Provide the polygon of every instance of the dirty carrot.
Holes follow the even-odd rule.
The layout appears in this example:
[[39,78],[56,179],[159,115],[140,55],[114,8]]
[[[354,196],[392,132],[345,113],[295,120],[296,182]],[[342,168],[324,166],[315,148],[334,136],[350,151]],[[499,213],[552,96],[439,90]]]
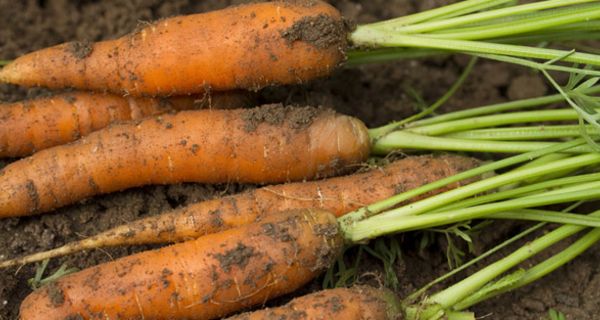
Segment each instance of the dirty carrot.
[[155,250],[147,251],[96,266],[64,277],[30,294],[21,305],[20,314],[22,320],[43,319],[88,319],[92,318],[111,319],[213,319],[227,315],[246,307],[263,303],[269,299],[293,291],[309,281],[326,268],[341,251],[343,242],[334,216],[326,211],[303,209],[270,216],[261,221]]
[[[134,94],[165,95],[203,92],[207,90],[256,89],[271,85],[300,83],[329,74],[346,59],[345,49],[348,45],[360,49],[349,53],[349,64],[357,64],[452,51],[529,66],[565,71],[565,67],[522,60],[529,58],[600,66],[599,55],[521,45],[522,41],[536,43],[571,40],[575,32],[580,40],[595,39],[593,24],[600,16],[600,5],[591,0],[565,1],[550,0],[518,5],[513,1],[465,1],[406,16],[359,26],[351,31],[335,8],[319,0],[280,0],[271,2],[240,5],[206,13],[169,18],[148,24],[119,39],[99,42],[71,42],[33,52],[17,58],[0,70],[0,81],[26,86],[64,87]],[[585,69],[576,67],[569,71]]]
[[366,128],[360,120],[325,109],[289,107],[278,105],[267,105],[251,109],[182,111],[176,114],[169,114],[143,120],[138,123],[126,123],[112,126],[92,133],[73,143],[43,150],[31,156],[12,163],[0,170],[0,218],[34,214],[54,209],[90,196],[148,184],[167,184],[183,182],[223,183],[230,182],[267,183],[294,181],[324,177],[339,173],[365,160],[369,153],[370,143]]
[[214,92],[206,95],[190,96],[181,96],[165,98],[136,98],[104,93],[95,93],[83,92],[71,92],[0,105],[0,157],[20,157],[28,155],[38,150],[67,143],[78,139],[83,136],[107,126],[112,123],[139,119],[164,113],[190,109],[213,108],[239,108],[249,106],[250,95],[242,91]]
[[[39,261],[76,252],[81,250],[111,246],[177,242],[186,240],[232,228],[263,219],[269,212],[286,210],[296,208],[318,208],[333,212],[337,217],[368,204],[388,198],[396,194],[455,174],[476,166],[478,161],[472,158],[450,155],[436,156],[427,155],[408,157],[368,171],[347,176],[331,178],[317,181],[292,183],[263,187],[239,194],[201,202],[158,215],[134,221],[105,231],[99,234],[67,244],[55,249],[0,262],[0,268]],[[457,182],[434,192],[436,193],[458,186]],[[434,193],[430,192],[420,197],[430,196]],[[417,200],[421,197],[410,200]]]
[[369,319],[388,320],[397,319],[400,314],[400,300],[391,292],[385,289],[377,289],[367,286],[356,286],[349,288],[337,288],[320,291],[296,298],[283,306],[244,313],[227,318],[227,320],[265,320],[284,319],[305,320],[328,319],[361,320]]
[[321,1],[279,1],[241,5],[206,13],[175,17],[151,23],[119,39],[95,43],[83,42],[71,42],[44,49],[19,57],[0,70],[0,81],[27,86],[43,86],[51,88],[73,87],[73,88],[134,94],[162,95],[200,93],[210,89],[220,91],[236,89],[259,89],[268,85],[300,83],[328,74],[342,62],[345,56],[346,32],[340,13],[333,7]]

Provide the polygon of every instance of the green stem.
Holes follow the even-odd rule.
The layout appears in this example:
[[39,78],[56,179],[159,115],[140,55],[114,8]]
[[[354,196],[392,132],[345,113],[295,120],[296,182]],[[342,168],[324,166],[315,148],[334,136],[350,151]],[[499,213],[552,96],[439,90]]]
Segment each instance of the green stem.
[[350,35],[350,39],[353,45],[371,47],[410,47],[436,49],[475,54],[491,54],[513,56],[524,58],[532,58],[546,60],[560,59],[567,62],[600,66],[600,58],[598,55],[582,53],[574,53],[566,56],[566,51],[553,49],[541,48],[507,44],[502,44],[478,41],[443,39],[437,39],[433,40],[429,37],[423,36],[406,35],[382,30],[360,26]]
[[474,295],[467,298],[454,306],[454,309],[461,310],[469,307],[477,303],[491,298],[502,293],[520,288],[541,278],[567,263],[571,261],[594,244],[600,241],[600,228],[595,228],[589,232],[571,245],[559,253],[527,270],[520,278],[517,282],[499,289],[480,296]]
[[553,121],[576,120],[580,117],[575,110],[569,109],[556,109],[554,110],[547,110],[527,111],[498,114],[461,119],[412,128],[404,129],[412,133],[431,136],[441,135],[453,132],[511,124],[532,122]]
[[[417,121],[407,125],[409,127],[415,127],[447,122],[454,120],[480,116],[520,109],[526,109],[559,102],[564,101],[564,97],[560,94],[551,95],[535,98],[525,99],[501,103],[458,111],[436,116],[431,118]],[[579,89],[576,91],[590,95],[600,93],[600,86],[595,86],[585,90]]]
[[440,30],[446,30],[452,27],[477,23],[499,19],[505,17],[513,17],[517,15],[534,12],[542,10],[584,3],[594,2],[594,0],[553,0],[549,1],[544,1],[528,4],[520,5],[477,13],[445,20],[416,24],[407,25],[394,19],[369,25],[369,27],[382,27],[391,28],[393,31],[405,33],[419,33],[430,32]]
[[417,216],[390,217],[380,216],[358,222],[350,228],[345,231],[345,235],[350,242],[360,242],[388,234],[435,227],[469,220],[485,218],[493,214],[501,212],[519,209],[584,200],[596,199],[600,198],[600,190],[584,190],[582,191],[568,192],[559,194],[553,197],[549,197],[542,195],[535,197],[518,198],[495,203],[486,204],[472,207]]
[[512,2],[512,0],[467,0],[464,1],[425,11],[393,19],[370,24],[370,26],[384,27],[398,25],[409,25],[443,17],[451,16],[457,13],[465,14],[501,5]]
[[515,210],[497,213],[486,216],[487,219],[523,220],[552,223],[576,225],[588,227],[600,227],[600,217],[593,217],[579,214],[567,213],[545,210],[523,209],[515,209]]
[[[566,138],[577,137],[581,135],[581,125],[559,125],[552,126],[547,126],[516,127],[504,128],[496,128],[488,129],[468,130],[446,134],[442,137],[475,140],[508,140],[512,141],[519,140],[532,140],[545,139]],[[590,125],[585,125],[585,131],[590,135],[600,135],[600,131],[596,128]]]
[[475,56],[488,59],[493,60],[524,66],[535,70],[542,71],[550,70],[551,71],[559,71],[569,73],[579,73],[591,76],[600,76],[600,71],[596,70],[580,68],[551,64],[545,63],[541,63],[524,59],[513,57],[499,55],[487,54],[475,54]]
[[[474,293],[484,285],[498,276],[552,245],[582,230],[584,227],[567,225],[559,228],[533,241],[526,244],[508,256],[480,270],[467,278],[452,286],[426,299],[426,303],[433,303],[432,309],[426,313],[437,313],[441,309],[448,309],[465,299]],[[591,216],[598,216],[599,212],[595,212]]]
[[384,210],[391,208],[407,200],[447,185],[484,174],[488,172],[504,168],[527,161],[575,147],[585,143],[584,139],[579,138],[572,141],[561,143],[557,143],[549,147],[524,153],[483,165],[425,185],[396,195],[361,208],[349,213],[338,219],[342,228],[346,228],[350,227],[357,222],[369,217],[377,214]]
[[571,176],[547,181],[543,181],[538,183],[499,192],[496,192],[468,199],[443,207],[433,212],[442,211],[446,211],[463,208],[474,206],[500,200],[531,194],[539,191],[557,187],[578,184],[593,181],[600,181],[600,173],[594,173],[585,175]]
[[529,16],[518,20],[513,19],[509,21],[488,25],[471,27],[457,30],[447,29],[441,30],[441,33],[430,33],[422,35],[436,39],[475,40],[491,39],[533,32],[591,20],[600,17],[600,7],[595,5],[591,6],[580,6],[538,13]]
[[[402,131],[396,131],[378,139],[372,147],[372,153],[378,155],[384,155],[395,150],[428,150],[482,152],[505,153],[520,153],[545,148],[554,145],[554,142],[538,142],[524,141],[520,142],[504,141],[490,141],[459,139],[440,137],[432,137],[420,135]],[[589,152],[592,150],[589,146],[582,146],[568,150],[568,152],[578,153]]]

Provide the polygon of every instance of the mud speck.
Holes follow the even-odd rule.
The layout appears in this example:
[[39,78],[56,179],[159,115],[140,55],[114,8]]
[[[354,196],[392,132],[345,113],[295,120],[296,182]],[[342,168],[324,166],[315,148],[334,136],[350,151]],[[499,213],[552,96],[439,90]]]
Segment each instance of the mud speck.
[[242,243],[238,243],[234,249],[229,250],[223,254],[215,254],[215,258],[220,262],[221,267],[225,272],[229,272],[233,266],[237,266],[241,269],[244,269],[249,262],[251,257],[256,254],[254,248],[246,246]]
[[286,113],[286,109],[283,105],[279,103],[273,104],[268,104],[255,108],[249,109],[243,112],[242,117],[245,123],[244,128],[247,132],[252,132],[256,130],[260,123],[267,123],[271,125],[279,125],[283,123],[285,119]]
[[59,307],[63,305],[65,301],[65,298],[64,293],[61,288],[59,288],[55,283],[51,283],[47,285],[48,296],[53,307]]
[[323,14],[318,14],[320,15],[309,17],[305,17],[295,22],[292,26],[285,30],[281,31],[281,35],[290,46],[296,41],[302,41],[308,43],[313,46],[320,49],[325,49],[333,47],[342,48],[345,46],[346,40],[347,26],[343,21],[334,19],[330,16]]
[[78,59],[83,59],[87,57],[92,53],[93,49],[93,45],[91,42],[87,41],[73,41],[66,44],[67,48],[66,50]]

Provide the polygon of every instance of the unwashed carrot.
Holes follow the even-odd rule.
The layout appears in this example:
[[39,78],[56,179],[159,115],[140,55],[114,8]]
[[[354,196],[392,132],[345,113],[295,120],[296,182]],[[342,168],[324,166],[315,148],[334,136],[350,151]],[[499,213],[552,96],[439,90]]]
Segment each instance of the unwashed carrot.
[[246,307],[263,303],[268,299],[293,291],[309,281],[327,267],[341,251],[343,242],[334,216],[327,211],[316,210],[296,210],[270,216],[259,222],[155,250],[140,253],[96,266],[67,276],[29,295],[22,304],[20,311],[21,320],[52,319],[212,319],[227,315]]
[[345,59],[346,36],[345,27],[340,14],[335,8],[321,1],[292,1],[288,0],[241,5],[206,13],[175,17],[158,21],[119,39],[94,43],[72,42],[36,51],[18,58],[0,70],[0,81],[26,86],[43,86],[51,88],[69,87],[101,91],[107,90],[121,93],[159,95],[198,93],[210,89],[221,91],[236,89],[258,89],[270,85],[300,83],[328,74]]
[[377,289],[367,286],[357,286],[350,288],[338,288],[320,291],[296,298],[283,306],[245,313],[227,318],[227,320],[273,320],[282,319],[305,320],[332,320],[336,319],[351,320],[392,320],[399,319],[400,311],[400,300],[391,292],[384,289]]
[[[379,168],[374,168],[366,172],[316,181],[267,186],[239,194],[201,202],[158,215],[149,217],[107,230],[94,236],[73,242],[55,249],[0,262],[0,268],[39,261],[76,252],[81,250],[112,246],[157,243],[178,242],[236,227],[263,219],[269,212],[286,210],[294,208],[319,208],[332,212],[338,217],[365,205],[388,198],[399,192],[416,188],[422,185],[447,177],[476,166],[479,162],[475,159],[453,155],[433,156],[427,155],[407,157]],[[435,192],[442,192],[458,185],[454,184]],[[421,197],[428,197],[434,193],[427,193]]]
[[104,93],[78,92],[63,93],[48,97],[37,98],[24,101],[0,105],[0,157],[21,157],[52,146],[64,144],[78,139],[83,136],[107,126],[112,123],[130,120],[137,120],[154,115],[183,110],[209,108],[239,108],[246,107],[251,100],[248,93],[241,91],[230,91],[221,93],[216,92],[197,96],[182,96],[166,98],[136,98]]
[[187,182],[223,183],[228,182],[271,183],[312,179],[333,175],[365,160],[369,153],[370,145],[366,127],[360,120],[324,109],[283,107],[279,105],[267,105],[259,108],[227,110],[196,110],[164,115],[134,123],[118,124],[92,133],[73,143],[43,150],[31,156],[12,163],[0,170],[0,218],[28,215],[48,211],[96,194],[106,193],[142,185]]

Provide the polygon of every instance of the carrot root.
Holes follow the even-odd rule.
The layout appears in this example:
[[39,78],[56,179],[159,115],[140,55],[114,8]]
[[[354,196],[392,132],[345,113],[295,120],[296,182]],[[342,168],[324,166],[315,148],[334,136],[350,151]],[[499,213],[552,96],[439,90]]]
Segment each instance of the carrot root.
[[377,289],[366,286],[357,286],[350,288],[338,288],[320,291],[296,298],[283,306],[245,313],[227,318],[227,320],[264,320],[283,319],[306,320],[331,319],[358,320],[372,319],[387,320],[398,319],[400,312],[400,300],[391,292],[384,289]]
[[[391,163],[383,167],[343,177],[337,177],[316,181],[268,186],[235,195],[201,202],[161,214],[134,221],[105,231],[91,237],[67,244],[59,248],[0,262],[0,268],[40,261],[73,253],[82,250],[113,246],[176,242],[194,239],[203,235],[218,232],[263,219],[270,211],[283,211],[295,208],[318,208],[332,212],[339,217],[362,206],[387,198],[401,191],[415,188],[427,183],[452,175],[473,167],[479,162],[475,159],[451,155],[437,156],[418,156],[408,157]],[[458,185],[455,184],[436,192],[441,192]],[[432,195],[428,193],[424,197]]]
[[22,320],[75,318],[110,319],[158,318],[213,319],[227,315],[249,306],[260,304],[269,299],[292,291],[311,280],[330,264],[341,251],[343,242],[334,216],[326,211],[316,210],[295,210],[271,216],[259,222],[155,250],[139,253],[68,275],[45,287],[30,294],[21,305],[20,314]]
[[12,163],[0,170],[0,218],[34,214],[48,211],[94,195],[112,192],[143,185],[188,182],[221,183],[234,182],[271,183],[315,179],[340,173],[361,162],[368,156],[370,147],[366,128],[360,120],[323,109],[282,107],[277,104],[252,109],[183,111],[143,120],[138,123],[118,124],[92,133],[73,143],[43,150],[31,156]]
[[0,70],[0,81],[25,86],[44,86],[50,88],[63,88],[68,87],[98,91],[108,90],[113,92],[137,95],[167,95],[200,93],[212,90],[223,91],[238,89],[250,89],[255,90],[271,85],[301,83],[319,77],[327,75],[345,59],[346,28],[339,12],[333,7],[322,1],[312,0],[308,1],[277,1],[234,6],[221,10],[206,13],[174,17],[158,21],[119,39],[95,43],[71,42],[33,52],[17,58]]

